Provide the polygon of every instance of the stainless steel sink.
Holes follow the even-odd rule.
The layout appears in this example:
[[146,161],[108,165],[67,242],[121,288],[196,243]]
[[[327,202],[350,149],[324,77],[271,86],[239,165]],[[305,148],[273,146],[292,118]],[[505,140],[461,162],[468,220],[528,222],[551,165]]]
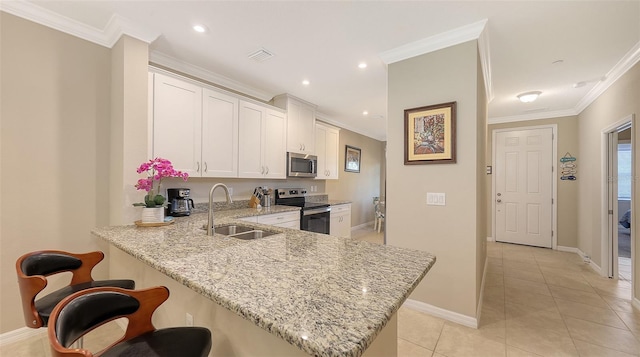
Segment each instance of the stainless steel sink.
[[276,234],[278,234],[275,232],[259,230],[255,229],[257,230],[253,230],[242,233],[235,234],[230,236],[238,239],[247,240],[257,239],[262,238]]
[[[245,240],[249,240],[267,237],[278,233],[279,232],[267,231],[248,226],[231,224],[217,227],[213,228],[215,233],[239,239]],[[206,230],[206,225],[202,228]]]
[[224,226],[215,227],[214,229],[215,233],[229,236],[254,230],[254,228],[246,226],[234,225],[226,225]]

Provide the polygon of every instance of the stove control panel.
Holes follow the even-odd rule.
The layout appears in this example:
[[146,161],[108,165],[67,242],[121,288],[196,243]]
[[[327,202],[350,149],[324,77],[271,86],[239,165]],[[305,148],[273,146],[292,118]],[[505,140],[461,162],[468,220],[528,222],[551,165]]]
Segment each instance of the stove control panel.
[[279,188],[281,189],[276,189],[276,196],[279,198],[287,198],[302,197],[306,196],[307,192],[307,190],[302,188]]

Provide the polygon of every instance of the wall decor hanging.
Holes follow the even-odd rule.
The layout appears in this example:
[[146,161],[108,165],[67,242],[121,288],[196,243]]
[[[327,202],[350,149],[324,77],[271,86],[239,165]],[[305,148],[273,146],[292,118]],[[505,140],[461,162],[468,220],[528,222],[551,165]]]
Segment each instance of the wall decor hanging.
[[345,151],[345,172],[353,172],[360,173],[361,153],[361,149],[348,145],[344,145],[346,146]]
[[578,178],[576,177],[577,169],[576,158],[572,156],[568,151],[560,160],[560,171],[561,175],[560,180],[567,180],[574,181]]
[[404,110],[405,120],[404,161],[404,165],[449,163],[456,163],[456,147],[455,143],[456,135],[456,102],[439,104]]

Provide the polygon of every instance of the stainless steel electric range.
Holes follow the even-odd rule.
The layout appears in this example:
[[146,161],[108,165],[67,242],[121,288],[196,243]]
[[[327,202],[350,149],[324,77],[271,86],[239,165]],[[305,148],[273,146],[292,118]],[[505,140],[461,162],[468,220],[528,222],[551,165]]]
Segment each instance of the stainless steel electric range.
[[309,202],[306,189],[300,188],[280,188],[276,190],[275,205],[283,205],[301,207],[300,228],[302,230],[326,234],[330,234],[330,214],[331,208],[328,203]]

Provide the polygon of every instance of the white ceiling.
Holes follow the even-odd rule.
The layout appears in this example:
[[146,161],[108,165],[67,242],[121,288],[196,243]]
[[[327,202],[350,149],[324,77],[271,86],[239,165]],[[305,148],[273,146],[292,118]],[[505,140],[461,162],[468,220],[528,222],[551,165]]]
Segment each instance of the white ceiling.
[[[483,36],[487,41],[490,91],[493,95],[489,105],[489,122],[498,122],[575,115],[640,58],[640,1],[355,1],[102,1],[3,1],[2,10],[18,14],[10,8],[46,9],[47,17],[59,14],[79,22],[87,33],[94,30],[104,33],[115,13],[129,27],[160,35],[150,45],[152,61],[205,78],[264,100],[285,92],[317,105],[323,119],[380,140],[386,138],[387,102],[387,64],[380,58],[407,44],[436,45],[460,28],[486,20]],[[524,104],[517,101],[516,94],[533,90],[544,92],[536,102]],[[256,62],[246,56],[261,48],[271,51],[275,56],[263,62]],[[195,33],[190,27],[195,23],[204,24],[210,30],[204,34]],[[365,70],[356,67],[362,60],[369,64]],[[312,82],[307,88],[300,83],[304,78]],[[572,88],[576,82],[588,82],[580,88]]]

